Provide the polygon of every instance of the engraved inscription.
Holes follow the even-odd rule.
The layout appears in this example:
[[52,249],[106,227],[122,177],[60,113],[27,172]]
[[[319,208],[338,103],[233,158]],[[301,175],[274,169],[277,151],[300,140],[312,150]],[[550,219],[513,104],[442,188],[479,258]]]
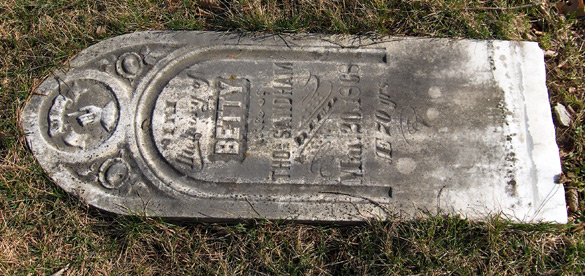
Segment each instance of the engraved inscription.
[[[147,126],[137,125],[139,132],[150,131],[150,135],[141,134],[138,146],[148,155],[147,162],[155,169],[161,168],[166,183],[176,177],[186,177],[187,183],[178,183],[181,192],[207,188],[194,181],[232,183],[243,188],[255,185],[339,185],[344,186],[373,185],[375,178],[366,174],[369,166],[378,167],[380,161],[374,158],[374,142],[369,135],[374,134],[373,121],[376,109],[363,109],[364,91],[374,91],[364,99],[372,104],[376,101],[375,86],[368,83],[378,83],[385,62],[381,50],[341,52],[315,52],[299,53],[301,60],[278,59],[279,54],[269,54],[265,60],[247,56],[252,52],[238,51],[237,62],[232,60],[234,51],[225,51],[231,66],[227,67],[221,58],[192,63],[185,62],[182,68],[170,70],[170,76],[155,80],[141,100],[143,104],[136,122],[153,119]],[[374,58],[380,63],[371,65],[361,61],[361,57]],[[321,56],[332,61],[314,62],[314,56]],[[352,58],[341,62],[337,59],[346,55]],[[154,156],[163,156],[159,162]]]
[[174,160],[178,163],[181,164],[191,171],[200,171],[203,167],[203,162],[201,154],[200,144],[199,140],[202,134],[196,132],[196,129],[192,128],[181,134],[181,138],[185,139],[185,147],[179,152],[177,154]]
[[272,155],[270,179],[275,180],[283,178],[289,179],[290,177],[291,161],[290,144],[276,144],[276,149],[272,151]]
[[340,172],[339,181],[341,184],[352,185],[358,185],[362,183],[363,175],[362,152],[363,152],[362,125],[362,119],[363,119],[360,95],[362,90],[358,87],[360,80],[360,69],[358,65],[349,64],[340,66],[339,71],[340,72],[339,79],[342,85],[338,92],[346,110],[341,116],[340,128],[346,137],[346,142],[345,146],[347,155],[339,161]]
[[290,140],[292,133],[293,103],[293,63],[283,62],[278,62],[273,64],[273,79],[270,84],[272,113],[271,111],[272,138],[275,142],[275,147],[272,151],[271,158],[271,168],[269,176],[270,180],[286,179],[290,178],[291,158],[291,149]]
[[171,142],[176,129],[175,125],[177,101],[170,101],[166,100],[163,112],[163,123],[162,127],[163,137],[161,144],[162,144],[163,149],[166,149]]
[[209,154],[205,147],[202,147],[202,141],[208,143],[212,140],[212,132],[215,120],[214,110],[209,107],[214,101],[214,90],[209,81],[197,72],[185,71],[169,81],[162,91],[157,100],[153,114],[152,132],[157,148],[164,158],[176,169],[185,174],[190,174],[200,171],[205,165],[205,154]]
[[240,79],[236,80],[220,78],[217,81],[218,97],[215,130],[215,136],[216,140],[214,147],[215,158],[219,160],[243,160],[245,149],[245,142],[247,114],[247,108],[249,92],[249,84],[247,80]]
[[396,108],[396,104],[392,99],[389,85],[384,83],[378,90],[377,94],[378,104],[378,108],[375,113],[375,128],[376,130],[374,138],[375,142],[375,156],[383,159],[392,164],[392,134],[391,130],[392,118],[394,116],[394,112]]

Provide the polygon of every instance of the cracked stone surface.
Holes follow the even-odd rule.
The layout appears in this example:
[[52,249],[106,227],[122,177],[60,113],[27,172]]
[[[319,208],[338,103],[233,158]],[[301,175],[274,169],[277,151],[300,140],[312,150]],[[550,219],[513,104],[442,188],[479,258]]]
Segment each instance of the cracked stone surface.
[[543,54],[535,42],[520,42],[409,38],[306,35],[254,36],[229,33],[152,31],[134,33],[103,41],[82,51],[63,72],[56,72],[44,81],[25,108],[22,122],[30,148],[50,177],[65,190],[97,208],[117,213],[219,221],[261,218],[324,222],[352,222],[375,218],[412,217],[422,212],[459,214],[472,220],[499,213],[512,220],[526,222],[547,221],[563,223],[567,221],[563,186],[554,182],[561,169],[546,86]]

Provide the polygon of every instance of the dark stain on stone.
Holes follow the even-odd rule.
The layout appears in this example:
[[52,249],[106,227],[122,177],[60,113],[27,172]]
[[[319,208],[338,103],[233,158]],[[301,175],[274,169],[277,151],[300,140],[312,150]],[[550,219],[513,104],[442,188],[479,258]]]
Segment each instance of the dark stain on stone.
[[514,197],[517,195],[516,188],[517,183],[515,179],[512,179],[507,182],[506,191],[506,193],[510,196]]

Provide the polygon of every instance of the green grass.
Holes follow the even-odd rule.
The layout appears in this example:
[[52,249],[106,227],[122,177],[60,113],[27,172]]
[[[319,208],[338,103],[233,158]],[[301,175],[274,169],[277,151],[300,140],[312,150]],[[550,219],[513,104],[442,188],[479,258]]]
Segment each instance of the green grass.
[[[214,0],[54,1],[1,0],[0,5],[0,275],[49,275],[67,267],[65,275],[258,274],[279,275],[410,274],[433,275],[451,274],[462,275],[582,275],[585,271],[585,130],[585,85],[584,81],[585,25],[577,19],[559,15],[553,8],[554,2],[535,6],[533,1],[498,1],[426,0],[413,1],[271,0]],[[550,51],[546,62],[549,93],[553,105],[559,102],[573,109],[573,122],[569,128],[557,127],[557,138],[561,151],[565,186],[577,188],[579,197],[578,210],[570,213],[572,222],[565,226],[512,224],[496,216],[484,222],[473,222],[453,217],[426,216],[410,221],[372,222],[356,226],[318,226],[276,221],[260,221],[230,225],[201,223],[172,223],[150,218],[113,216],[87,206],[63,191],[46,176],[28,150],[18,123],[18,114],[32,90],[47,76],[84,48],[115,35],[150,29],[230,31],[280,33],[287,32],[304,32],[522,40],[538,41],[542,48]]]

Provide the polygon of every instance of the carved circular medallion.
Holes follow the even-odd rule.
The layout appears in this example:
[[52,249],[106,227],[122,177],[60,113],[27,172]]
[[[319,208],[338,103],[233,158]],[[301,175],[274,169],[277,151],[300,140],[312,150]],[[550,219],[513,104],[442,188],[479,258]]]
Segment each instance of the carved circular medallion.
[[121,55],[118,59],[116,63],[116,71],[122,76],[126,78],[130,79],[134,78],[142,72],[143,66],[142,58],[136,53],[132,52],[128,52]]
[[119,104],[110,86],[100,81],[91,79],[78,79],[62,83],[58,92],[50,101],[48,111],[41,120],[46,119],[48,123],[46,134],[49,141],[60,150],[65,151],[70,151],[87,150],[95,147],[101,144],[112,135],[117,125],[119,118]]
[[99,180],[102,185],[106,188],[111,189],[116,189],[121,187],[129,177],[130,170],[130,166],[123,159],[119,158],[107,159],[100,167],[99,170]]

